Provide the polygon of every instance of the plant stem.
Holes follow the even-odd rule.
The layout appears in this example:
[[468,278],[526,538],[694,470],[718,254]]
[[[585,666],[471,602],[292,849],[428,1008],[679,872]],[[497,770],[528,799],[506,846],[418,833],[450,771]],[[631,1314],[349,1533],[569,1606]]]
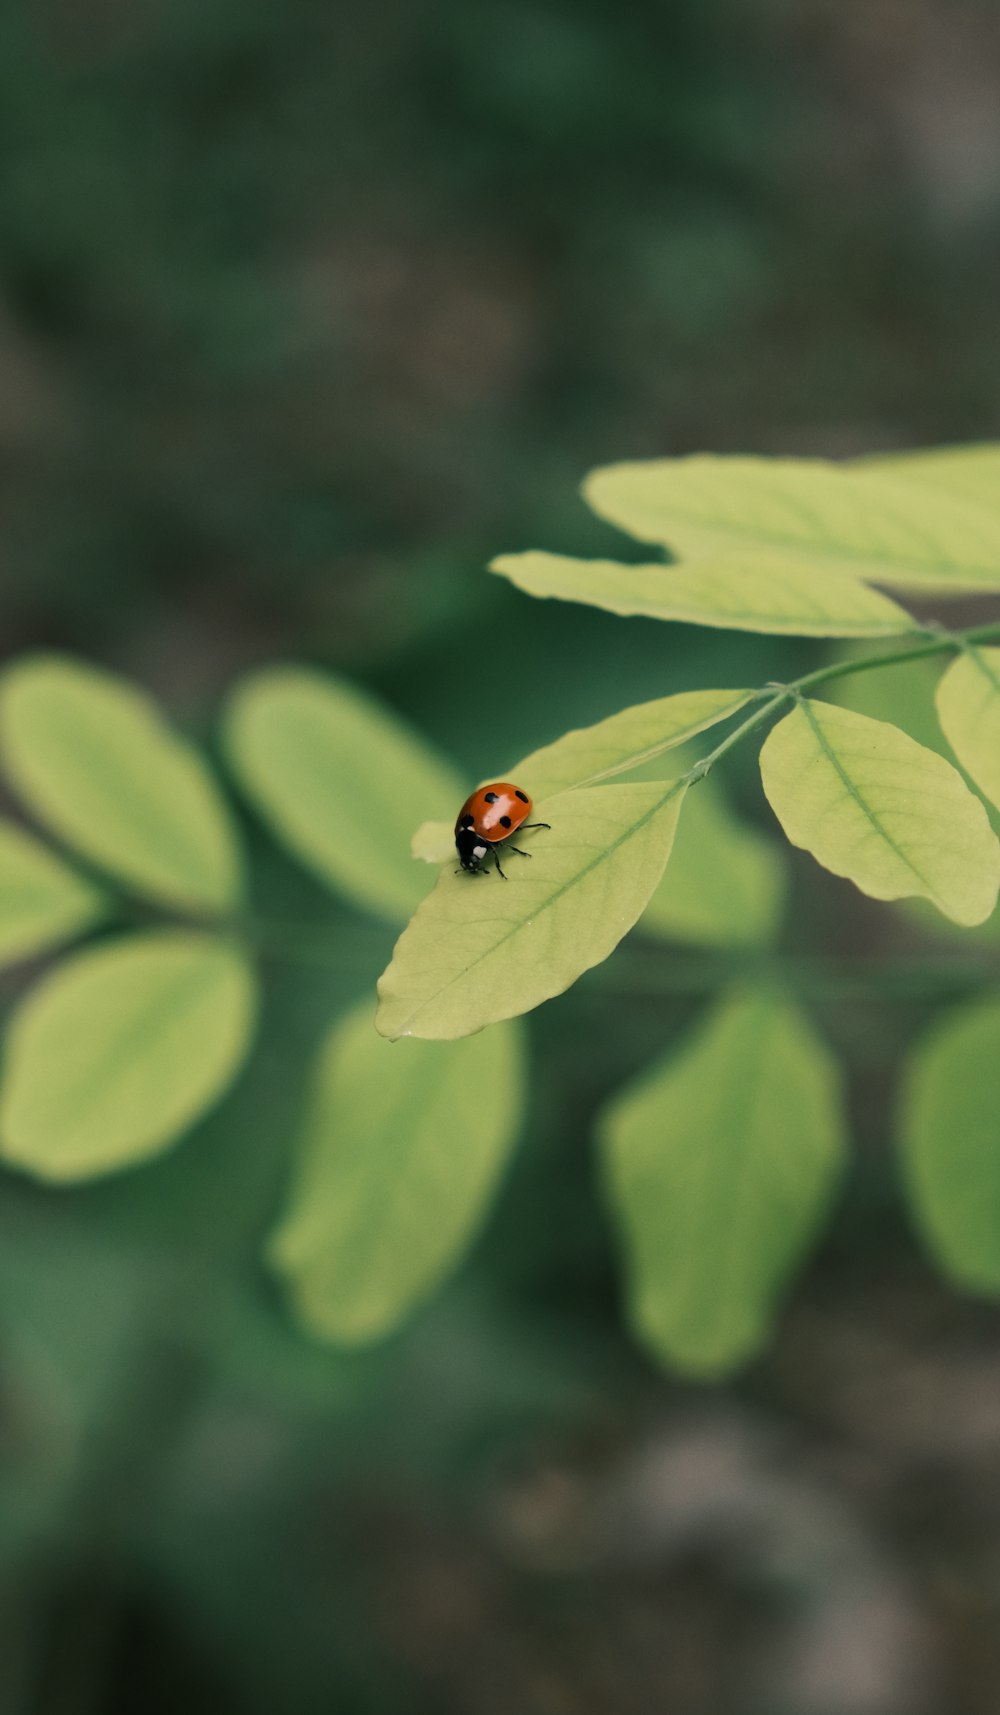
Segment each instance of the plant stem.
[[933,628],[922,643],[884,652],[867,658],[837,662],[815,670],[785,685],[774,687],[772,696],[766,694],[773,687],[764,687],[756,696],[764,699],[753,713],[730,733],[709,755],[699,761],[680,779],[688,785],[704,777],[716,763],[746,736],[764,724],[786,703],[792,702],[814,687],[857,673],[892,666],[949,652],[959,652],[980,643],[1000,642],[1000,621],[952,633]]
[[[665,787],[664,802],[682,788],[704,778],[714,765],[751,733],[763,726],[784,706],[815,687],[851,675],[971,648],[978,644],[1000,643],[1000,621],[954,633],[934,627],[914,631],[923,641],[908,644],[865,658],[835,662],[781,685],[765,686],[753,694],[756,708],[709,753]],[[265,921],[248,914],[230,925],[233,930],[268,954],[302,964],[343,967],[344,958],[338,930],[336,946],[325,944],[325,929],[314,924]],[[947,972],[939,965],[934,979],[961,986],[990,979],[989,969],[966,967],[965,974]],[[846,992],[857,993],[863,981],[870,983],[870,969],[846,976]],[[689,980],[689,993],[707,985],[701,976]],[[705,974],[711,976],[713,962],[709,957],[701,963]],[[822,966],[811,967],[818,976]]]

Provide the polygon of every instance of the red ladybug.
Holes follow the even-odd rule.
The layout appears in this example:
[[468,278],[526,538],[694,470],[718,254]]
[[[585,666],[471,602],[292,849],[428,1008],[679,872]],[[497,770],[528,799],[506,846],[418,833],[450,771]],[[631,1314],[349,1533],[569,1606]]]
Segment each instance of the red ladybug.
[[[483,861],[491,851],[499,874],[506,879],[499,860],[498,847],[508,841],[516,830],[532,828],[549,828],[549,823],[527,823],[533,801],[523,790],[508,782],[496,782],[482,786],[469,797],[459,814],[455,828],[455,841],[462,869],[474,874],[483,873]],[[532,855],[511,844],[507,849],[525,857]]]

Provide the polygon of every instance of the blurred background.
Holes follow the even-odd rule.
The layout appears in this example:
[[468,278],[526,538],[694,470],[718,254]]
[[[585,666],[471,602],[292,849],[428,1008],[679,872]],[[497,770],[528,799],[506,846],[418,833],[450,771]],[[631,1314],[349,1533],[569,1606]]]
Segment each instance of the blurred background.
[[[692,685],[762,682],[821,659],[814,644],[710,635],[528,601],[481,571],[499,550],[635,553],[583,510],[576,484],[599,462],[705,449],[842,455],[1000,435],[1000,9],[990,0],[649,0],[376,0],[364,7],[299,0],[10,0],[0,12],[0,627],[3,653],[55,645],[135,676],[211,749],[220,697],[242,669],[281,658],[309,660],[363,681],[477,778],[511,756],[635,700]],[[949,1292],[924,1261],[898,1204],[888,1133],[897,1060],[932,1003],[828,1005],[820,1022],[854,1069],[857,1161],[835,1223],[782,1318],[773,1350],[733,1384],[697,1388],[657,1372],[622,1332],[613,1255],[588,1143],[595,1106],[697,1013],[699,995],[616,998],[587,983],[533,1020],[535,1099],[521,1150],[488,1230],[448,1291],[383,1348],[346,1358],[298,1335],[257,1261],[280,1198],[308,1058],[330,1016],[370,987],[393,937],[325,897],[249,824],[261,898],[278,913],[331,922],[344,953],[335,970],[271,970],[262,1046],[231,1099],[163,1162],[82,1191],[53,1193],[6,1173],[0,1198],[0,1708],[5,1714],[420,1715],[986,1715],[1000,1708],[1000,1317]],[[793,867],[794,941],[868,946],[877,913]],[[746,814],[761,815],[749,757],[728,780]],[[34,973],[5,976],[6,1000]]]

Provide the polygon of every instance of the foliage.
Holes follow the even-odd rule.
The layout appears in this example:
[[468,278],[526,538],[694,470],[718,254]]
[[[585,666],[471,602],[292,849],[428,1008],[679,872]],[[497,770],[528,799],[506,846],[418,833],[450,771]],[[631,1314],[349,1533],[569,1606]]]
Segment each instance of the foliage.
[[610,1195],[621,1229],[632,1321],[656,1357],[698,1374],[724,1372],[757,1350],[765,1334],[779,1289],[806,1247],[830,1200],[844,1151],[844,1123],[835,1061],[794,1006],[779,996],[761,992],[723,999],[692,1041],[683,1043],[608,1106],[600,1125]]
[[520,1027],[512,1024],[448,1044],[410,1043],[395,1053],[372,1029],[372,1007],[367,1002],[333,1027],[320,1051],[290,1205],[271,1239],[269,1253],[274,1268],[287,1279],[296,1308],[307,1328],[337,1343],[365,1344],[393,1328],[432,1292],[468,1245],[487,1208],[521,1124],[524,1083]]
[[[462,792],[459,773],[406,724],[356,688],[310,669],[283,666],[249,674],[225,706],[222,746],[238,785],[279,844],[355,909],[399,924],[416,907],[379,982],[376,1016],[371,998],[332,1021],[316,1052],[296,1169],[281,1220],[265,1241],[292,1305],[313,1334],[345,1347],[385,1338],[455,1268],[484,1222],[516,1139],[528,1094],[520,1031],[511,1021],[574,985],[638,924],[668,982],[671,941],[739,955],[740,985],[716,1001],[707,1020],[606,1104],[599,1126],[605,1181],[622,1248],[628,1315],[644,1343],[665,1364],[704,1376],[744,1363],[765,1341],[776,1303],[830,1209],[846,1147],[840,1072],[790,989],[794,967],[773,948],[785,886],[774,843],[733,813],[708,773],[769,727],[760,758],[765,795],[791,843],[876,900],[924,897],[947,919],[968,929],[993,914],[1000,886],[1000,846],[976,787],[996,800],[997,662],[1000,624],[967,627],[962,633],[913,616],[869,584],[888,582],[897,590],[999,587],[1000,505],[982,475],[995,449],[975,448],[843,469],[818,462],[695,460],[619,466],[588,479],[585,492],[595,507],[683,557],[638,567],[545,555],[503,556],[492,568],[533,593],[663,619],[847,641],[893,635],[878,651],[856,647],[787,684],[681,691],[638,704],[527,753],[503,773],[524,783],[550,827],[537,832],[506,882],[455,872],[448,823]],[[1,949],[9,960],[93,933],[100,937],[47,973],[13,1013],[1,1101],[0,1136],[7,1161],[44,1179],[82,1180],[138,1163],[169,1145],[224,1096],[250,1051],[260,956],[298,958],[295,937],[245,903],[237,822],[208,767],[142,695],[110,675],[52,655],[16,661],[0,677],[0,745],[10,782],[30,811],[78,856],[75,866],[11,823],[0,827]],[[995,1291],[1000,1274],[991,1209],[994,998],[941,1025],[908,1072],[903,1127],[907,1182],[922,1229],[943,1267],[980,1290]],[[947,662],[936,693],[941,727],[973,784],[939,753],[891,722],[838,706],[812,694],[863,675],[892,707],[894,673]],[[326,958],[320,939],[299,925],[298,949]],[[963,1145],[952,1149],[948,1132],[956,1111]],[[425,862],[444,861],[428,892]]]

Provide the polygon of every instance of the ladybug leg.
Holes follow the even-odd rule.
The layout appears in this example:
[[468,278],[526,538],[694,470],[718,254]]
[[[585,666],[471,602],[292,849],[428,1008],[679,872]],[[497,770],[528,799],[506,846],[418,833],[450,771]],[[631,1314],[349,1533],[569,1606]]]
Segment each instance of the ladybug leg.
[[529,858],[533,855],[529,852],[526,852],[512,845],[508,842],[506,846],[506,851]]
[[539,823],[535,824],[523,824],[523,830],[526,831],[532,829],[550,829],[552,825],[545,823]]
[[492,850],[497,871],[502,879],[508,879],[501,867],[498,850],[494,844]]

